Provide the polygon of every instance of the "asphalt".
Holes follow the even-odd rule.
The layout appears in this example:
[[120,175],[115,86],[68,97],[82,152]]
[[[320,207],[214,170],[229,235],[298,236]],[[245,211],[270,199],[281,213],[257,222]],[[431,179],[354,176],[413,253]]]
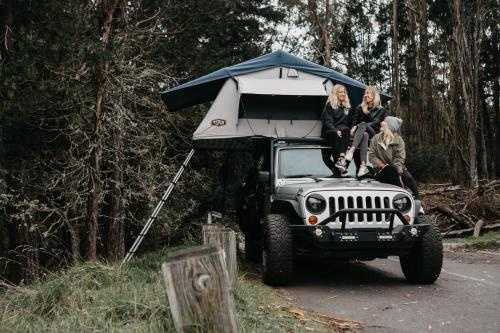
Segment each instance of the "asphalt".
[[500,332],[500,250],[471,252],[446,252],[442,272],[438,280],[433,285],[414,285],[406,282],[397,257],[393,257],[360,263],[312,261],[299,263],[296,268],[294,284],[282,289],[298,306],[337,318],[357,320],[363,322],[366,326],[365,332]]

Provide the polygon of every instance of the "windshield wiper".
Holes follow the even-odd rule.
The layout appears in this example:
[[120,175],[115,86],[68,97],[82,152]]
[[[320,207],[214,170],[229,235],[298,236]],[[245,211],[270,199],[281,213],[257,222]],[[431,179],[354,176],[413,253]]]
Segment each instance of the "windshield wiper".
[[283,178],[311,178],[315,180],[317,182],[319,182],[320,179],[311,174],[298,174],[294,175],[289,175]]

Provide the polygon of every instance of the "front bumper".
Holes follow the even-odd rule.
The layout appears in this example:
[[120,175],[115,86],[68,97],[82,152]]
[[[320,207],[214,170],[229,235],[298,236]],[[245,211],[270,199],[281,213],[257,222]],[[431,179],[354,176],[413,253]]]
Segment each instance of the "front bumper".
[[[430,224],[409,224],[398,210],[394,209],[345,209],[337,212],[328,218],[315,225],[291,225],[292,232],[299,248],[306,250],[334,250],[338,256],[342,256],[341,253],[347,254],[349,252],[358,253],[354,256],[375,256],[400,255],[406,253],[420,238],[429,228]],[[340,230],[334,230],[327,226],[327,224],[346,214],[351,214],[355,213],[379,213],[390,214],[390,222],[388,228],[356,229],[346,229],[346,222],[343,218],[342,226]],[[403,225],[398,225],[394,227],[394,220],[396,216],[402,221]]]

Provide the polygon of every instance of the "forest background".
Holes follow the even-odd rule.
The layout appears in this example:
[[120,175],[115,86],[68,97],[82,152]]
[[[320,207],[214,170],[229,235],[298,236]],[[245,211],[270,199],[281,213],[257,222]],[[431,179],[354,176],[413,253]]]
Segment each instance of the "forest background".
[[[121,260],[190,148],[191,135],[209,105],[203,105],[172,113],[166,111],[158,92],[224,67],[279,49],[334,69],[392,94],[395,98],[388,106],[389,113],[404,118],[403,136],[407,142],[408,167],[419,181],[440,181],[475,186],[482,180],[492,180],[500,176],[500,150],[499,69],[499,5],[497,0],[216,0],[208,1],[186,0],[82,0],[60,1],[0,0],[0,278],[16,283],[33,281],[46,273],[77,261],[101,258],[112,261]],[[204,218],[207,210],[229,210],[233,204],[231,192],[243,175],[242,159],[231,155],[198,152],[142,247],[141,252],[193,238],[196,222]]]

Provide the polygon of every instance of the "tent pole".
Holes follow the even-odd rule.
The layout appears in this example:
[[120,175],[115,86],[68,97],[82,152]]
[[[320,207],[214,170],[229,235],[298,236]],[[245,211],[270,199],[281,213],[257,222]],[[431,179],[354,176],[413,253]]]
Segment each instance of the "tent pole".
[[182,174],[186,166],[187,166],[195,151],[195,149],[191,149],[189,153],[175,176],[167,189],[164,193],[160,201],[150,216],[147,222],[126,255],[122,263],[123,264],[127,263],[132,257],[135,253],[142,241],[144,237],[148,232],[152,224],[153,224],[157,217],[164,204],[170,195]]

